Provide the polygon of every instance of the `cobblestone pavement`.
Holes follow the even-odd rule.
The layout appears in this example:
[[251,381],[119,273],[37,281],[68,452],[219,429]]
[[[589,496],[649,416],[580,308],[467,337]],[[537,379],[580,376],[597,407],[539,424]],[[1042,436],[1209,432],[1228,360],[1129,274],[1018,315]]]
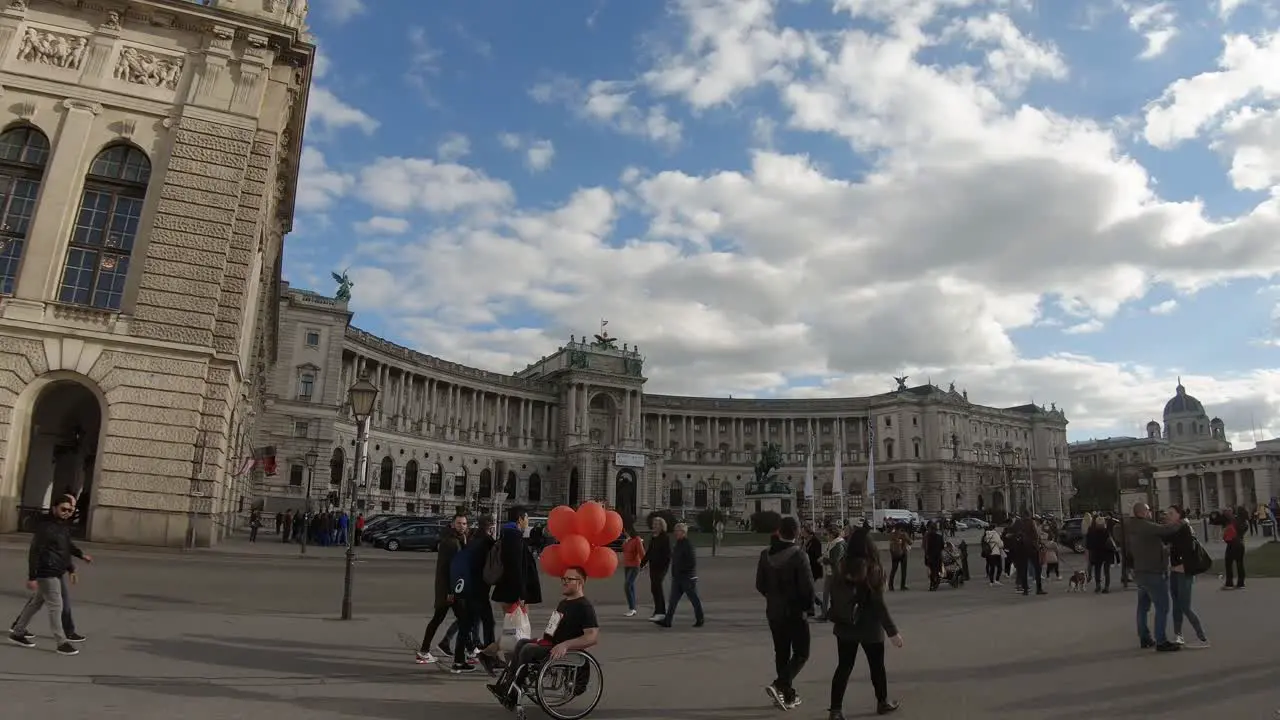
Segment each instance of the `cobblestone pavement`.
[[[51,653],[45,618],[32,623],[42,645],[34,650],[0,646],[0,680],[5,681],[5,716],[58,720],[83,718],[332,720],[358,717],[373,720],[421,720],[439,713],[461,720],[510,717],[492,702],[478,677],[456,677],[410,660],[431,600],[432,555],[373,554],[357,568],[356,621],[337,622],[343,564],[301,561],[293,557],[141,553],[103,549],[72,592],[79,629],[90,637],[77,658]],[[904,702],[901,717],[1077,719],[1104,712],[1107,718],[1200,719],[1228,703],[1232,718],[1269,719],[1280,704],[1280,676],[1270,628],[1280,581],[1259,581],[1243,592],[1217,592],[1208,580],[1198,587],[1197,605],[1216,645],[1208,650],[1162,655],[1137,650],[1133,624],[1134,592],[1067,594],[1063,583],[1049,583],[1050,596],[1022,598],[1007,588],[978,585],[927,593],[918,567],[913,569],[914,590],[888,598],[908,647],[889,651],[890,691]],[[772,674],[771,652],[758,598],[753,589],[754,562],[747,558],[703,558],[699,572],[709,618],[706,627],[693,630],[688,607],[682,604],[675,629],[663,630],[623,616],[619,580],[593,582],[589,588],[604,621],[604,642],[597,653],[606,671],[606,698],[593,716],[604,720],[661,719],[716,720],[772,718],[762,687]],[[814,653],[798,684],[806,703],[789,716],[822,718],[835,649],[828,625],[813,625]],[[25,553],[13,543],[3,543],[0,554],[0,597],[15,614],[22,601]],[[865,667],[855,668],[845,707],[850,717],[871,716],[871,700]],[[546,607],[534,610],[535,628],[545,615]]]

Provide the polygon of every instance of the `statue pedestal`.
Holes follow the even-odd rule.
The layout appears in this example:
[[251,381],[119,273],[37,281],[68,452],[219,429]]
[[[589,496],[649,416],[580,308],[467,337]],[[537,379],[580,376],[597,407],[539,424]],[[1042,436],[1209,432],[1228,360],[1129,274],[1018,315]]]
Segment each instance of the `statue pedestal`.
[[789,484],[781,481],[765,481],[749,483],[744,491],[748,513],[771,511],[784,516],[793,516],[798,517],[802,508],[798,507],[795,493]]

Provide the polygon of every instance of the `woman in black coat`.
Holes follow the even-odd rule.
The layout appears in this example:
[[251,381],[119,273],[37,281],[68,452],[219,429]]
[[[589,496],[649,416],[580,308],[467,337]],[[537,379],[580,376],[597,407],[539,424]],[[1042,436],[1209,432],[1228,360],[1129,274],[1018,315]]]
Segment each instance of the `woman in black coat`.
[[888,699],[885,648],[886,636],[897,647],[903,647],[903,641],[885,603],[885,574],[880,562],[878,549],[867,534],[855,534],[832,582],[832,597],[828,617],[833,623],[833,633],[836,637],[838,662],[831,684],[829,720],[844,720],[842,708],[846,688],[860,647],[866,656],[877,703],[877,713],[882,715],[897,711],[899,704]]
[[[494,584],[491,597],[493,601],[504,605],[504,611],[509,606],[518,602],[529,604],[541,604],[542,598],[537,562],[525,536],[525,530],[528,526],[527,514],[509,515],[509,519],[500,530],[498,540],[502,562],[502,572],[499,581]],[[524,513],[523,509],[513,508],[512,513]]]
[[1105,517],[1098,515],[1093,521],[1092,526],[1086,529],[1084,542],[1090,566],[1090,573],[1094,580],[1095,586],[1095,593],[1108,593],[1111,580],[1110,567],[1115,557],[1116,549]]

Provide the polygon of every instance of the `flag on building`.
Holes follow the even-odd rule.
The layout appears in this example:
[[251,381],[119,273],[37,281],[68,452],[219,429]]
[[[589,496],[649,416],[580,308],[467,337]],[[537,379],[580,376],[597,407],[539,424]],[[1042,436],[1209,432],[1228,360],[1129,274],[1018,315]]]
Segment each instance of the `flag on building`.
[[875,494],[875,465],[876,449],[874,427],[874,420],[869,418],[868,431],[868,477],[866,487],[866,493],[869,498],[874,498]]
[[804,493],[806,498],[814,498],[814,456],[813,447],[815,440],[814,436],[810,435],[804,487]]
[[835,455],[834,469],[833,474],[833,493],[838,496],[843,495],[842,464],[842,460],[843,450],[845,449],[844,436],[841,428]]

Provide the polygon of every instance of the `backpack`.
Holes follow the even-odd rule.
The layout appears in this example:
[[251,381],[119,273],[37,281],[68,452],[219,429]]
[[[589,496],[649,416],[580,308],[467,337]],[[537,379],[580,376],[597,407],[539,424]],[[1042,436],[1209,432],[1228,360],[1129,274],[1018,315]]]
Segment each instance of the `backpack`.
[[1192,540],[1193,552],[1190,557],[1184,558],[1183,568],[1185,574],[1189,577],[1205,573],[1212,568],[1213,562],[1211,557],[1201,543],[1193,536]]
[[993,547],[991,542],[984,537],[981,542],[981,557],[988,558],[993,554]]
[[471,573],[471,556],[468,549],[461,547],[452,558],[450,564],[450,574],[451,594],[455,596],[462,596],[468,587]]
[[482,572],[482,578],[485,584],[490,586],[495,585],[501,580],[504,570],[501,548],[501,541],[497,540],[492,545],[486,556]]
[[1232,543],[1238,539],[1239,534],[1234,522],[1227,524],[1223,531],[1223,539],[1224,543]]

